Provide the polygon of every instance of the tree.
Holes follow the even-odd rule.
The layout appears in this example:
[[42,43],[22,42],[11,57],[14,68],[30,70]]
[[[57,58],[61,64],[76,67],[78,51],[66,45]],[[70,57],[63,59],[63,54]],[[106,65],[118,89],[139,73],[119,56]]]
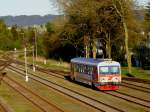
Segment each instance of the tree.
[[142,35],[143,37],[141,42],[140,42],[135,50],[137,54],[137,58],[138,58],[140,62],[140,66],[145,67],[143,66],[148,66],[150,63],[150,1],[146,7],[145,11],[145,15],[143,25],[143,30],[145,31],[142,31]]
[[55,32],[53,28],[54,27],[52,23],[48,22],[46,25],[46,27],[48,35],[50,35],[54,33]]
[[48,57],[49,57],[49,55],[51,52],[52,54],[56,46],[56,44],[54,44],[57,39],[56,40],[56,36],[54,36],[55,32],[54,25],[52,23],[48,22],[45,26],[47,31],[43,34],[43,45],[44,51],[43,51],[45,56]]
[[10,31],[10,29],[9,31],[6,25],[3,20],[0,20],[0,49],[3,50],[10,50],[14,49],[14,44],[12,40],[12,35]]
[[100,39],[105,42],[106,46],[106,53],[108,57],[108,58],[112,58],[111,53],[112,49],[113,51],[112,46],[114,46],[116,42],[119,42],[120,43],[122,39],[121,37],[122,31],[120,28],[121,22],[121,20],[116,11],[111,0],[107,1],[105,1],[101,7],[100,6],[98,10],[99,22],[100,22],[99,29],[100,29],[99,34],[101,38]]
[[148,34],[150,31],[150,1],[146,7],[146,8],[145,12],[146,10],[144,21],[144,30],[146,35],[148,35]]
[[19,35],[17,30],[18,26],[17,25],[13,25],[11,28],[11,32],[13,37],[13,40],[18,40],[18,37]]
[[[95,58],[96,51],[95,46],[95,40],[98,39],[102,42],[104,47],[105,46],[106,57],[112,58],[111,53],[116,54],[114,52],[118,51],[123,52],[120,50],[124,50],[124,45],[126,51],[128,67],[129,69],[129,73],[131,73],[131,58],[129,49],[129,45],[131,49],[135,44],[133,44],[133,42],[137,36],[136,36],[139,29],[135,28],[139,25],[136,24],[138,23],[135,19],[133,9],[134,8],[133,3],[131,0],[74,0],[66,0],[58,0],[58,2],[64,10],[65,15],[68,19],[68,24],[70,24],[76,28],[72,29],[74,28],[71,29],[76,31],[73,32],[79,31],[80,36],[77,36],[81,37],[77,39],[78,40],[81,38],[87,38],[88,42],[86,41],[86,43],[93,46],[93,57]],[[131,43],[128,43],[130,39]],[[86,52],[88,51],[86,48]],[[85,40],[85,39],[80,39],[83,40]]]
[[[111,1],[112,0],[102,1],[100,2],[96,0],[90,1],[92,0],[79,0],[75,1],[71,1],[64,3],[66,2],[61,2],[64,8],[65,13],[69,19],[68,24],[70,24],[75,27],[74,30],[81,32],[77,34],[81,34],[79,40],[85,40],[85,38],[86,36],[86,41],[87,39],[85,46],[86,44],[86,51],[88,55],[89,50],[87,50],[87,46],[90,47],[89,45],[92,45],[93,49],[93,56],[95,59],[96,55],[96,42],[95,44],[96,38],[100,38],[105,41],[108,47],[109,54],[108,52],[109,58],[111,58],[111,42],[110,42],[114,36],[114,35],[112,36],[113,33],[111,33],[114,29],[115,28],[119,26],[118,24],[120,20],[116,16],[116,12],[112,9],[114,9],[112,4]],[[104,34],[106,35],[102,35],[102,33]],[[84,38],[84,39],[80,39],[80,38]],[[71,26],[70,29],[72,29]]]
[[127,25],[128,21],[133,19],[133,13],[131,13],[132,11],[131,4],[130,0],[128,0],[128,2],[125,0],[113,0],[113,3],[116,10],[118,14],[118,16],[120,16],[122,22],[123,30],[124,28],[125,42],[125,46],[127,59],[128,67],[128,71],[131,75],[132,72],[131,67],[132,66],[131,63],[131,54],[129,50],[128,39],[129,41],[128,27]]
[[[118,32],[119,35],[122,31],[118,28],[120,28],[120,16],[119,18],[116,11],[115,11],[111,0],[104,1],[102,0],[99,1],[95,0],[79,0],[75,1],[70,1],[65,4],[65,0],[62,4],[64,8],[65,13],[69,19],[69,24],[75,25],[77,30],[78,28],[82,35],[81,38],[84,38],[86,37],[89,42],[86,41],[88,44],[93,46],[93,56],[94,58],[96,53],[95,44],[95,40],[98,38],[106,43],[107,53],[108,57],[111,58],[111,48],[115,43],[116,41],[120,40],[121,36],[116,37],[118,36],[113,32]],[[82,39],[84,40],[86,39]]]
[[80,46],[83,44],[82,35],[79,30],[78,30],[76,25],[66,24],[64,27],[64,29],[61,33],[60,35],[61,39],[63,42],[63,44],[68,44],[73,46],[76,50],[76,56],[78,56],[79,45]]

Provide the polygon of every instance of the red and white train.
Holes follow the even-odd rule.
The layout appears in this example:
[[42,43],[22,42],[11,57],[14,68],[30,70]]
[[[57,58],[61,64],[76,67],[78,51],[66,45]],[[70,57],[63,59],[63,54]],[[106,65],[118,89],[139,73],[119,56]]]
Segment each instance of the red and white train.
[[72,80],[73,80],[88,84],[97,88],[100,90],[116,90],[118,89],[121,82],[121,68],[119,63],[110,59],[102,59],[84,58],[75,58],[71,59],[71,72],[69,76],[71,79]]

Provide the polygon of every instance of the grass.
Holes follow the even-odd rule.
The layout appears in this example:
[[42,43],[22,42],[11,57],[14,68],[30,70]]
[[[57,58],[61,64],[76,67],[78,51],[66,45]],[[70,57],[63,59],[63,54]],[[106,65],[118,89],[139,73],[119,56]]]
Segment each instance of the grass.
[[[29,79],[29,81],[27,84],[22,77],[21,77],[10,72],[8,72],[8,75],[12,78],[16,80],[27,88],[33,91],[41,96],[46,99],[53,104],[62,109],[66,112],[78,112],[82,110],[82,112],[95,112],[95,110],[75,100],[71,98],[69,98],[59,92],[54,91],[53,89],[49,89],[48,87],[41,84],[33,80]],[[19,111],[17,112],[21,112],[23,111]],[[11,75],[13,74],[13,76]],[[40,73],[39,75],[41,75]]]
[[15,112],[39,112],[41,111],[34,106],[34,105],[29,102],[23,97],[18,93],[11,88],[7,86],[7,85],[2,82],[0,86],[0,95],[6,102],[14,111]]
[[[41,66],[45,68],[50,68],[48,69],[56,70],[69,71],[70,67],[70,64],[66,62],[60,61],[55,60],[51,59],[46,60],[46,64],[44,64],[44,60],[46,59],[39,57],[37,58],[38,62],[37,60],[35,64],[39,66]],[[27,59],[29,63],[33,63],[32,57],[28,57],[28,59]],[[23,60],[23,58],[20,59]]]
[[[134,77],[145,79],[150,79],[150,70],[144,70],[140,68],[134,67],[132,67],[132,74],[130,74]],[[128,72],[127,67],[122,67],[122,76],[123,76],[127,77],[128,75],[127,76]]]

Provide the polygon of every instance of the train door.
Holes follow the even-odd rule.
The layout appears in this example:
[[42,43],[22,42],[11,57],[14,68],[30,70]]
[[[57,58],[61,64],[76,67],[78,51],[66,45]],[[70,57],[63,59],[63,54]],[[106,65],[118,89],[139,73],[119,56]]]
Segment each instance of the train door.
[[98,73],[97,66],[93,66],[93,70],[92,79],[95,83],[96,82],[98,81]]

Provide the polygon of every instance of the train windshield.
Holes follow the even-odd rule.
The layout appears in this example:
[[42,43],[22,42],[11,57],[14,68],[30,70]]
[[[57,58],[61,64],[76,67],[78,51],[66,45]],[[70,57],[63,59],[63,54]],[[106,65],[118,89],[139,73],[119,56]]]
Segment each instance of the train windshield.
[[99,71],[100,69],[100,74],[108,74],[109,72],[109,67],[100,67]]
[[120,70],[119,72],[119,67],[117,66],[112,66],[110,67],[100,67],[99,70],[100,74],[119,74]]

